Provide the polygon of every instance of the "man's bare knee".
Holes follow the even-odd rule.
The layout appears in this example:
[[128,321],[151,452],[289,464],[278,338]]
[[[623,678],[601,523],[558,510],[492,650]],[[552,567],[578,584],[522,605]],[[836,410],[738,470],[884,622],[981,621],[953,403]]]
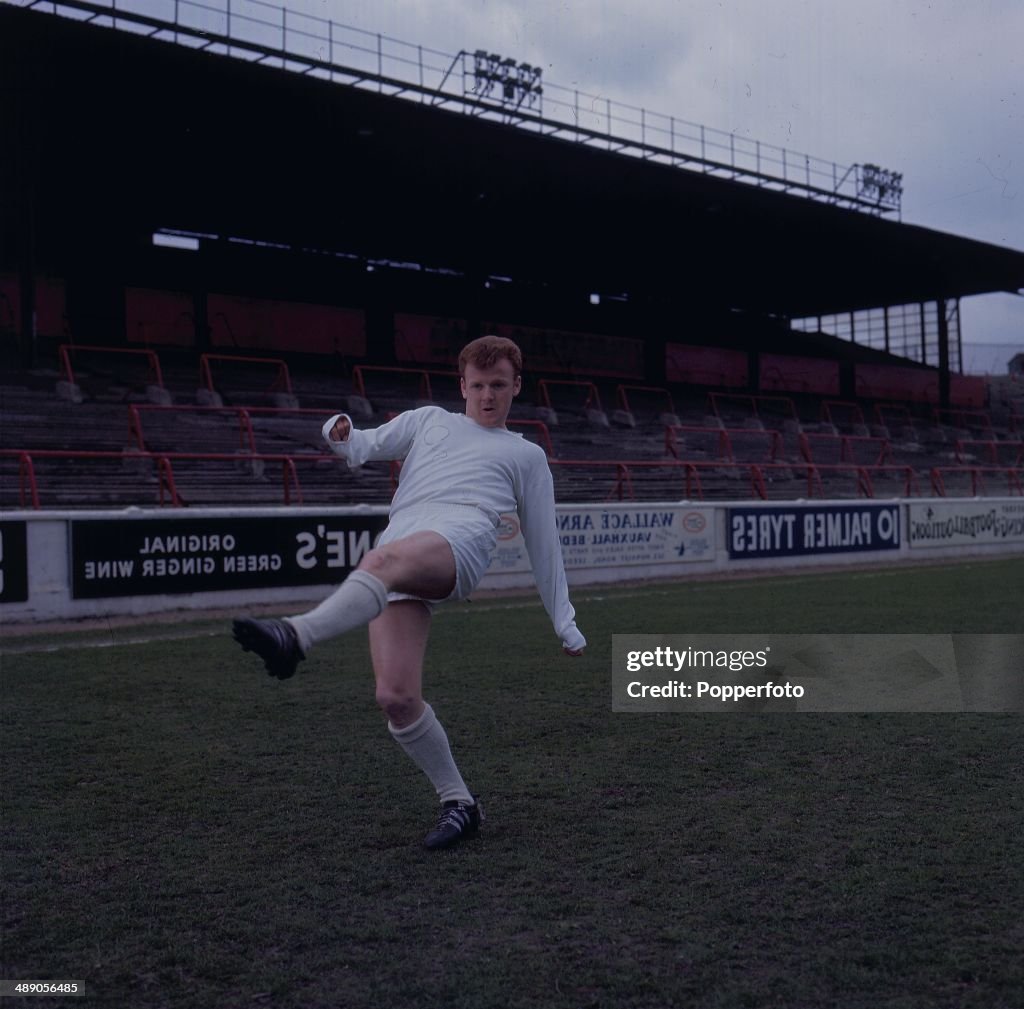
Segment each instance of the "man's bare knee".
[[358,569],[363,570],[373,575],[387,585],[389,576],[393,574],[398,559],[394,551],[387,545],[369,550],[363,557],[358,565]]
[[359,568],[376,577],[390,590],[431,599],[443,599],[451,593],[456,583],[455,561],[451,547],[440,535],[430,532],[421,532],[409,537],[379,546],[369,551],[361,560]]

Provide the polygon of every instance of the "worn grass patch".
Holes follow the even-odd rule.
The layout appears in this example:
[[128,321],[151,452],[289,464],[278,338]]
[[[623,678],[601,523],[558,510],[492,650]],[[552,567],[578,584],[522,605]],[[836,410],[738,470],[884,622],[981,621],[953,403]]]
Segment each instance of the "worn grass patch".
[[440,611],[428,660],[427,689],[472,787],[482,793],[490,816],[480,837],[452,853],[430,854],[419,844],[435,812],[430,787],[391,742],[374,707],[364,635],[354,635],[319,649],[292,682],[271,681],[224,634],[99,649],[79,647],[2,656],[3,940],[1,977],[84,979],[93,1005],[142,1007],[533,1006],[1020,1009],[1024,985],[1020,824],[1024,822],[1023,719],[996,715],[614,715],[610,709],[610,634],[708,632],[1021,632],[1024,565],[1016,562],[576,592],[580,623],[592,645],[582,661],[562,658],[543,611],[530,599],[493,600]]

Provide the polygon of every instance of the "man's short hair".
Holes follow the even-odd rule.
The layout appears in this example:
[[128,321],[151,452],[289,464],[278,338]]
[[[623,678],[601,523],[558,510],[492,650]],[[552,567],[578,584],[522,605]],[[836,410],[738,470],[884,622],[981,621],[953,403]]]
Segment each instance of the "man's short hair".
[[458,361],[459,374],[464,376],[466,367],[470,364],[483,371],[493,367],[502,359],[509,360],[517,377],[522,371],[522,354],[517,344],[509,339],[493,335],[487,335],[470,342],[461,351]]

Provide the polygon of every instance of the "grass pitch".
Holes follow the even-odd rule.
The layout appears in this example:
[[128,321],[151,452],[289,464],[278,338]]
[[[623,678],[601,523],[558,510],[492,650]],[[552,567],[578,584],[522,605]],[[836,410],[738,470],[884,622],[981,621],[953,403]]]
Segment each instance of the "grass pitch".
[[431,788],[388,737],[373,701],[365,634],[355,634],[319,649],[291,682],[271,680],[231,642],[224,625],[195,624],[194,636],[145,644],[118,644],[139,629],[105,633],[102,649],[80,634],[52,652],[8,652],[2,657],[3,978],[84,980],[92,1007],[674,1007],[814,1009],[1018,1009],[1024,1003],[1021,826],[1024,821],[1023,718],[1010,715],[614,715],[610,709],[611,634],[710,632],[1021,632],[1024,562],[1013,562],[582,590],[573,593],[590,648],[582,661],[562,657],[545,615],[532,596],[465,604],[439,612],[428,657],[427,690],[471,786],[482,793],[489,818],[479,838],[451,852],[431,854],[419,844],[435,813]]

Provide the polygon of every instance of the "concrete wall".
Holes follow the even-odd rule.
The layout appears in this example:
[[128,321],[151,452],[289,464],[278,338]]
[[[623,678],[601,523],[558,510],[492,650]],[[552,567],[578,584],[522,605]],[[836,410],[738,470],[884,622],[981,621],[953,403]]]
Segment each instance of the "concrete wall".
[[[302,508],[148,510],[80,512],[9,512],[0,514],[0,620],[40,622],[78,618],[248,606],[259,603],[284,605],[323,598],[357,564],[386,522],[386,507]],[[558,525],[569,581],[577,585],[655,578],[689,578],[713,573],[893,562],[917,559],[1024,556],[1024,498],[871,501],[729,502],[712,504],[680,502],[558,506]],[[516,516],[506,516],[500,529],[497,549],[481,588],[519,588],[533,585]]]

